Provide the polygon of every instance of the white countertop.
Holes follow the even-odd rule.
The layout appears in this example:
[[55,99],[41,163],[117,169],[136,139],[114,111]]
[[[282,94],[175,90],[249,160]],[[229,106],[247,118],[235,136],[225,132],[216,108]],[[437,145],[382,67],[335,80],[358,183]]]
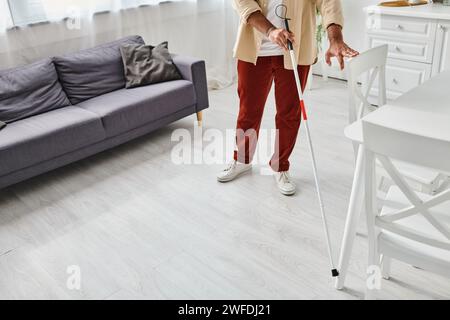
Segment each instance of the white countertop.
[[364,9],[368,13],[393,15],[424,18],[450,20],[450,6],[445,6],[441,4],[435,3],[437,4],[432,4],[416,6],[400,7],[394,7],[370,6]]
[[[397,130],[432,138],[450,142],[450,71],[445,71],[406,93],[397,99],[364,117],[365,120],[369,120]],[[354,141],[362,143],[362,124],[360,120],[346,128],[345,133],[347,137]]]

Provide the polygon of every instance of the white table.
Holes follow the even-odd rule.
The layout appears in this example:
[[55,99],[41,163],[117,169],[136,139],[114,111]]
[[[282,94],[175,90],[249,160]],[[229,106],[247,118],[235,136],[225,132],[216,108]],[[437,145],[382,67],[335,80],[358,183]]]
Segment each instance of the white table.
[[[429,136],[436,137],[448,144],[450,150],[450,71],[446,71],[403,95],[391,103],[365,117],[376,120],[380,124],[420,136]],[[364,149],[362,127],[362,122],[358,121],[346,128],[345,135],[354,142],[360,144],[351,194],[338,268],[340,275],[336,281],[336,288],[343,289],[354,240],[356,236],[356,230],[363,206],[364,196]]]

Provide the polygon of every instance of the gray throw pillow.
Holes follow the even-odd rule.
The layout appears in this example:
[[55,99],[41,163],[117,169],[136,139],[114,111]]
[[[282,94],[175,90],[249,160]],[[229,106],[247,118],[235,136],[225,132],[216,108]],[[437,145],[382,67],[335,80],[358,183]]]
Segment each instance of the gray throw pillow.
[[168,42],[163,42],[157,46],[126,44],[121,46],[121,52],[125,71],[126,85],[126,89],[157,83],[183,79],[181,75],[174,63],[168,49]]

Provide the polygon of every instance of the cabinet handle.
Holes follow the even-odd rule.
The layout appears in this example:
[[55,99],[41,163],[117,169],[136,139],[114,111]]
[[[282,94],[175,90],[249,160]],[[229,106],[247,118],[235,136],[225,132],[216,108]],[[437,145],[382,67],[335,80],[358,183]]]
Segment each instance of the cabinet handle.
[[395,50],[399,52],[401,51],[401,48],[399,46],[395,46]]
[[393,77],[392,81],[394,84],[398,84],[398,80],[394,78]]
[[441,24],[440,23],[439,27],[441,30],[446,31],[447,28],[443,25]]
[[399,24],[397,24],[396,27],[398,30],[402,30],[403,28],[403,26]]

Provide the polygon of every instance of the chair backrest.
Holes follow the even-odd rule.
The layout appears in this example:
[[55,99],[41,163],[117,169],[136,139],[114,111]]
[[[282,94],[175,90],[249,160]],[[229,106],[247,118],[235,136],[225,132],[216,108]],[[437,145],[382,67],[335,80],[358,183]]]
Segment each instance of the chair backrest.
[[[427,134],[421,134],[420,130],[415,132],[405,127],[414,128],[422,114],[409,115],[405,120],[396,111],[406,116],[406,111],[398,107],[386,106],[367,116],[363,120],[363,135],[366,160],[366,201],[368,218],[375,216],[373,225],[406,238],[440,249],[450,250],[450,210],[443,215],[437,215],[432,209],[450,200],[450,189],[433,196],[424,197],[415,193],[395,166],[392,160],[399,160],[445,172],[450,172],[450,129],[448,125],[450,117],[437,116],[433,119],[427,119],[434,123],[437,131],[427,130]],[[376,168],[375,161],[379,162],[397,186],[406,202],[411,203],[403,208],[397,208],[391,213],[381,215],[378,210],[376,190],[375,173]],[[417,228],[412,227],[410,223],[411,219],[422,222]],[[405,223],[399,223],[401,219]]]
[[[368,97],[378,75],[378,105],[382,106],[386,104],[386,65],[388,50],[388,45],[383,45],[378,47],[370,49],[362,53],[358,56],[349,60],[347,65],[349,96],[349,124],[351,124],[364,116],[370,109],[371,104],[368,102]],[[363,87],[360,86],[361,79],[365,74],[365,78]]]

